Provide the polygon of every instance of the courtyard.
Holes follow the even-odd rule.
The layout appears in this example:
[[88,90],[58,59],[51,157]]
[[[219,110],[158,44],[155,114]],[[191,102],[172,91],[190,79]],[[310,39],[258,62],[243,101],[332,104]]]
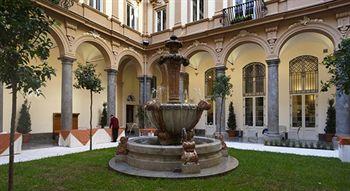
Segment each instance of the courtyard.
[[350,0],[310,0],[306,2],[290,0],[47,0],[0,0],[0,95],[0,190],[70,191],[79,190],[293,190],[349,190],[350,184]]
[[[20,163],[16,164],[16,173],[15,178],[17,182],[14,189],[20,191],[40,191],[55,190],[60,191],[83,190],[105,191],[112,190],[123,190],[127,191],[138,190],[152,191],[183,190],[218,190],[271,190],[330,190],[345,191],[349,189],[350,185],[349,179],[350,175],[350,164],[341,163],[339,159],[331,158],[325,158],[266,152],[248,151],[233,149],[229,149],[229,154],[237,158],[241,165],[235,170],[226,174],[215,177],[210,177],[202,179],[178,180],[139,178],[118,173],[108,169],[108,162],[115,152],[115,148],[110,148],[44,159]],[[6,190],[6,175],[7,165],[0,165],[0,190]]]

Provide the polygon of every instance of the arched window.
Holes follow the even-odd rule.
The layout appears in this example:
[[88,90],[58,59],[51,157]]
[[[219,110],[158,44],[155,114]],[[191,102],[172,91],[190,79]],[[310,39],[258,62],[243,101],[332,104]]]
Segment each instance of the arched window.
[[264,107],[265,85],[265,65],[261,63],[251,63],[243,68],[243,91],[244,101],[245,121],[245,125],[250,126],[264,126]]
[[[209,68],[205,73],[205,97],[209,103],[213,106],[213,102],[211,98],[212,98],[213,94],[213,89],[214,81],[216,78],[215,68]],[[207,124],[212,125],[210,124],[214,124],[214,110],[212,106],[211,109],[207,111]]]
[[289,69],[290,73],[290,91],[292,94],[299,93],[317,93],[318,91],[318,58],[313,56],[306,55],[297,57],[290,61]]
[[303,55],[295,58],[290,61],[289,65],[290,81],[291,107],[291,114],[292,119],[291,123],[292,127],[312,128],[316,126],[316,102],[318,90],[318,58],[314,56],[307,55]]

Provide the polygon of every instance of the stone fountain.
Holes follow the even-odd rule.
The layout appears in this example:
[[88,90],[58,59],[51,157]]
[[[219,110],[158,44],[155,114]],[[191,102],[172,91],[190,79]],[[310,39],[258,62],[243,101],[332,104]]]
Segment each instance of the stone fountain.
[[201,117],[204,110],[208,110],[212,107],[209,103],[203,100],[196,104],[180,103],[179,85],[180,71],[181,66],[187,66],[189,63],[188,59],[179,54],[179,49],[183,46],[176,36],[171,36],[165,45],[169,53],[161,57],[159,64],[165,64],[167,67],[167,71],[169,91],[169,99],[167,103],[161,103],[156,99],[148,102],[145,106],[146,112],[152,124],[157,128],[156,137],[138,137],[129,139],[123,138],[118,146],[116,155],[109,163],[110,168],[122,173],[139,176],[148,177],[173,178],[181,178],[210,176],[224,173],[234,169],[238,166],[238,161],[227,154],[227,148],[221,136],[217,139],[204,137],[198,137],[194,136],[194,129]]

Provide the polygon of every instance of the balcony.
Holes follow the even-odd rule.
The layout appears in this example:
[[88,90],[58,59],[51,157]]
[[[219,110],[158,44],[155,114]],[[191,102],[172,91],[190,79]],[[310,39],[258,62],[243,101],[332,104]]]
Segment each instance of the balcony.
[[224,27],[225,27],[238,23],[246,21],[251,20],[262,18],[264,17],[266,10],[266,8],[264,0],[248,0],[244,3],[240,4],[230,7],[223,9],[223,16],[222,23]]

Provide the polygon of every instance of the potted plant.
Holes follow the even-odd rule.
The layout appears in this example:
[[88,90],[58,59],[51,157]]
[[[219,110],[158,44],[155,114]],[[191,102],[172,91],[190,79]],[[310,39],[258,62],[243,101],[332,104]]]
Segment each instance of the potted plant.
[[31,117],[29,111],[31,106],[27,99],[25,99],[20,111],[19,116],[17,128],[17,132],[21,133],[23,138],[23,143],[29,143],[31,137],[30,132],[32,131],[31,128]]
[[107,109],[107,103],[103,103],[103,109],[101,117],[101,121],[100,122],[101,128],[102,128],[106,127],[108,122]]
[[326,126],[324,130],[325,132],[325,134],[319,134],[319,140],[328,142],[332,142],[332,140],[335,134],[336,128],[336,111],[334,105],[334,99],[329,99],[328,102],[329,104],[327,112]]
[[236,122],[236,118],[233,105],[233,102],[230,102],[229,109],[229,115],[227,124],[228,128],[227,132],[229,136],[230,137],[234,137],[238,136],[239,132],[237,131],[236,130],[237,127]]

